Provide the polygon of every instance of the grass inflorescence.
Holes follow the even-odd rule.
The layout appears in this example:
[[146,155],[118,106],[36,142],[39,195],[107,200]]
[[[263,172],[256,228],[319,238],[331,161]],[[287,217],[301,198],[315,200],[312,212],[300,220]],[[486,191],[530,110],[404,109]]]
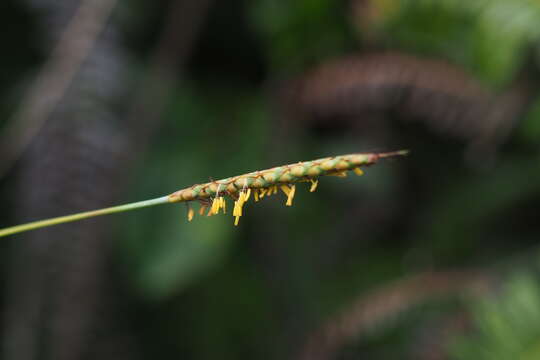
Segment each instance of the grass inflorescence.
[[316,190],[319,176],[347,176],[347,171],[354,171],[358,176],[363,174],[361,167],[372,165],[382,158],[407,155],[407,151],[398,151],[385,153],[359,153],[323,158],[315,160],[286,165],[249,173],[203,184],[197,184],[173,193],[169,197],[169,202],[188,202],[188,221],[192,220],[195,214],[189,203],[195,201],[200,203],[199,215],[214,216],[221,211],[226,214],[226,196],[234,201],[233,215],[236,226],[242,214],[243,205],[250,199],[252,193],[255,203],[263,198],[277,193],[281,190],[287,197],[285,206],[291,206],[296,190],[296,182],[310,182],[310,193]]
[[287,197],[285,205],[291,207],[296,191],[296,183],[303,182],[310,182],[310,193],[317,188],[319,176],[346,176],[348,171],[354,171],[358,176],[363,174],[361,168],[375,164],[379,159],[406,155],[408,151],[403,150],[394,152],[378,153],[360,153],[337,156],[286,165],[201,184],[196,184],[168,195],[153,199],[95,210],[43,220],[0,229],[0,237],[63,223],[71,222],[93,217],[169,203],[186,202],[188,206],[187,220],[191,221],[195,215],[195,210],[189,205],[195,201],[200,203],[199,215],[214,216],[221,211],[226,214],[227,208],[226,196],[235,201],[232,212],[235,226],[239,222],[244,204],[253,196],[254,201],[258,201],[265,197],[276,194],[281,190]]

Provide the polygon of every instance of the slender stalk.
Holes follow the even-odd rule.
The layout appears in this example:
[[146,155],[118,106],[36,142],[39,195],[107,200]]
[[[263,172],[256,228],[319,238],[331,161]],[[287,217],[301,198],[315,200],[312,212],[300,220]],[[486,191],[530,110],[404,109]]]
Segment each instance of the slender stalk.
[[153,206],[170,202],[168,196],[164,196],[158,198],[116,206],[90,211],[64,216],[38,221],[28,223],[6,228],[0,230],[0,237],[6,236],[22,232],[64,223],[71,222],[93,217],[115,213],[128,211],[141,208]]

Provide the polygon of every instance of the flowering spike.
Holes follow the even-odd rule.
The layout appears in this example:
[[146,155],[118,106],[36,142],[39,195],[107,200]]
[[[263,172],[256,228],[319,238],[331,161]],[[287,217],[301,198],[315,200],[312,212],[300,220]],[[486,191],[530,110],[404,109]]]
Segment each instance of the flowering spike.
[[353,171],[359,176],[364,173],[360,167],[375,164],[379,159],[407,155],[406,150],[387,153],[380,153],[352,154],[326,158],[293,164],[250,173],[204,184],[195,185],[169,195],[169,202],[175,202],[197,200],[208,202],[208,198],[214,196],[208,216],[218,214],[221,208],[226,213],[225,199],[221,196],[223,187],[231,198],[235,199],[233,213],[236,226],[242,214],[242,207],[249,199],[253,190],[255,203],[263,198],[277,193],[279,188],[287,195],[286,205],[291,207],[295,193],[295,182],[311,182],[309,192],[313,192],[317,189],[319,176],[331,176],[346,177],[348,171]]
[[246,201],[246,195],[245,191],[242,190],[240,193],[239,200],[240,205],[242,206]]
[[309,191],[312,192],[314,192],[316,189],[318,185],[318,180],[316,180],[310,179],[310,180],[312,184]]
[[239,199],[235,203],[233,211],[233,216],[242,216],[242,204]]
[[[320,176],[331,175],[345,176],[348,171],[354,171],[360,175],[361,171],[358,167],[373,165],[381,159],[408,155],[408,151],[402,150],[384,153],[360,153],[337,156],[297,163],[249,173],[203,184],[196,184],[192,186],[175,192],[169,195],[147,200],[52,218],[0,229],[0,237],[64,223],[115,213],[128,211],[168,203],[198,201],[202,204],[199,213],[204,214],[212,197],[219,198],[219,205],[213,210],[225,209],[224,199],[219,195],[224,193],[236,200],[233,216],[237,225],[243,204],[247,199],[250,189],[259,191],[255,194],[258,199],[268,195],[277,193],[277,187],[283,185],[291,187],[288,197],[288,202],[292,203],[294,191],[293,183],[311,180],[312,184],[310,191],[314,191],[316,187],[316,181]],[[193,211],[188,211],[188,219],[193,216]],[[209,215],[215,213],[210,209]],[[224,192],[220,191],[223,186]]]

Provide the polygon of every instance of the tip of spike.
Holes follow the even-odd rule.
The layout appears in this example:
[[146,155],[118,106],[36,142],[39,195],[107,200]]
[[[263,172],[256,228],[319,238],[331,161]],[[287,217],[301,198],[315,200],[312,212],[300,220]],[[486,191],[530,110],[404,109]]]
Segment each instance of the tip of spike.
[[395,151],[391,152],[383,153],[378,154],[379,158],[383,158],[399,156],[405,156],[409,155],[410,151],[411,150],[405,149],[403,150]]

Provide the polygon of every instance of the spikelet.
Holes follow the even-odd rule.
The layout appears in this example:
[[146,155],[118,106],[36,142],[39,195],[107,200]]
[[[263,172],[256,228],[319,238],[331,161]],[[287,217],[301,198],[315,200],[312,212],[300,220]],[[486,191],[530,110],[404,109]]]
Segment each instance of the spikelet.
[[[346,177],[348,171],[353,171],[360,176],[364,172],[359,168],[375,164],[379,159],[406,155],[408,151],[403,150],[386,153],[361,153],[330,157],[287,165],[228,178],[203,184],[197,184],[185,189],[174,192],[168,196],[169,202],[184,202],[197,201],[201,202],[200,215],[210,206],[207,216],[216,215],[222,209],[225,214],[226,209],[225,194],[235,200],[232,214],[235,219],[234,225],[238,225],[239,219],[242,215],[242,208],[249,199],[253,191],[255,203],[264,197],[277,193],[280,188],[287,197],[286,206],[291,206],[296,190],[295,182],[311,182],[310,192],[314,192],[318,184],[318,178],[322,176],[331,176]],[[188,218],[191,222],[194,213],[191,209],[188,214]]]

